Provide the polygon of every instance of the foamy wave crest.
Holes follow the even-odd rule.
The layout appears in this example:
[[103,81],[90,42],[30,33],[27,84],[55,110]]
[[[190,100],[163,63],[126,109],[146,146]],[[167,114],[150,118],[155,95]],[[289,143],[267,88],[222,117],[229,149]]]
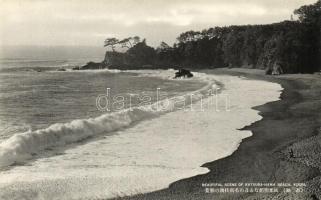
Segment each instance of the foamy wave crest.
[[63,124],[54,124],[47,128],[34,131],[30,131],[12,136],[12,137],[0,144],[0,167],[6,166],[31,158],[34,153],[50,147],[61,146],[79,141],[98,134],[114,131],[120,128],[125,127],[138,120],[151,114],[139,109],[135,109],[131,110],[126,110],[115,113],[106,114],[95,118],[79,120],[73,120],[72,122]]
[[68,69],[65,70],[67,71],[61,71],[64,72],[81,73],[103,73],[101,72],[116,73],[126,72],[129,71],[130,73],[130,70],[126,70],[112,69],[94,69],[78,70],[74,70],[70,68]]
[[93,137],[102,134],[118,130],[118,129],[127,127],[135,122],[143,120],[147,118],[155,117],[166,112],[174,111],[200,99],[206,95],[208,90],[214,87],[214,80],[207,79],[208,84],[204,87],[197,91],[180,96],[170,98],[159,101],[151,105],[141,106],[112,113],[104,114],[96,118],[82,119],[74,120],[68,123],[62,123],[54,124],[45,129],[43,129],[16,134],[0,144],[0,167],[4,167],[32,158],[33,155],[42,150],[52,147],[62,146],[80,141],[90,137]]

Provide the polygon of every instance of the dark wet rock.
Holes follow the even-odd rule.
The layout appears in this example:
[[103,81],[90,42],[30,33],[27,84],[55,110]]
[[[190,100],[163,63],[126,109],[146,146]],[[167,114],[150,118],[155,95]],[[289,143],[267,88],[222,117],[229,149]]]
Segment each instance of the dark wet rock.
[[106,67],[106,66],[103,62],[99,63],[93,62],[89,62],[85,65],[80,67],[79,70],[90,70],[101,69],[105,69]]
[[193,77],[193,75],[189,70],[183,69],[179,69],[178,72],[175,73],[175,77],[174,78],[184,77],[185,79],[185,77],[189,78]]
[[65,71],[67,70],[63,68],[59,68],[59,69],[56,70],[58,71]]

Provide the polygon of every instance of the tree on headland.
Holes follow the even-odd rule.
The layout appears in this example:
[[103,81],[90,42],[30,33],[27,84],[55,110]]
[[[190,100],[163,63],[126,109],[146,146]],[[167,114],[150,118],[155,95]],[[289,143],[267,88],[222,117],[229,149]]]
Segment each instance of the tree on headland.
[[300,21],[306,23],[314,24],[319,26],[320,29],[321,13],[321,0],[318,0],[315,4],[309,5],[305,5],[299,8],[294,11],[294,14],[298,15]]
[[195,32],[197,31],[191,31],[193,30],[189,31],[188,31],[181,34],[180,35],[177,39],[180,43],[184,43],[193,41],[199,39],[203,38],[202,37],[201,33],[199,31]]
[[114,52],[115,51],[115,47],[119,42],[120,41],[116,38],[107,38],[104,42],[104,47],[111,47],[112,51]]
[[140,42],[140,37],[138,36],[133,36],[135,37],[131,37],[125,38],[121,40],[118,39],[113,37],[114,38],[109,38],[105,39],[104,43],[104,47],[111,47],[111,48],[114,53],[116,45],[120,45],[122,49],[123,48],[127,48],[129,49],[136,45],[136,44]]
[[139,36],[135,36],[132,38],[133,42],[133,46],[140,42],[140,37]]
[[161,42],[159,47],[157,47],[157,51],[160,52],[164,52],[169,50],[172,48],[165,42],[163,41]]
[[130,40],[132,38],[128,37],[130,38],[125,38],[119,41],[118,44],[120,44],[122,48],[128,48],[128,49],[132,47],[133,46]]
[[124,48],[128,48],[125,54],[129,57],[127,64],[136,63],[136,67],[142,64],[154,64],[158,66],[182,66],[194,68],[240,67],[265,69],[267,74],[294,73],[312,73],[320,70],[320,60],[321,56],[320,47],[321,0],[318,0],[315,4],[303,6],[294,11],[299,20],[287,20],[277,23],[261,25],[250,25],[215,27],[198,31],[191,30],[180,34],[176,42],[171,46],[163,42],[155,49],[146,45],[145,39],[141,42],[139,36],[125,38],[119,41],[115,38],[110,38],[104,43],[114,49],[117,44]]
[[122,48],[128,48],[128,49],[133,47],[134,46],[138,43],[140,42],[140,37],[136,36],[132,37],[125,38],[119,41],[118,44],[120,44]]

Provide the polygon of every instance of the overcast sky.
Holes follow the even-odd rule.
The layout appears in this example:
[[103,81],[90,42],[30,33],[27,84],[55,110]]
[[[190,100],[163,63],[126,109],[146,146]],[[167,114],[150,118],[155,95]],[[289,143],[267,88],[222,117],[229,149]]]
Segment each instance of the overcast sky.
[[252,24],[265,24],[289,19],[294,9],[306,4],[316,3],[316,0],[41,0],[0,0],[0,44],[5,45],[88,45],[93,46],[102,45],[106,37],[116,37],[120,38],[137,35],[147,39],[148,44],[156,46],[163,40],[171,44],[181,32],[189,30],[201,30],[209,27],[229,25]]

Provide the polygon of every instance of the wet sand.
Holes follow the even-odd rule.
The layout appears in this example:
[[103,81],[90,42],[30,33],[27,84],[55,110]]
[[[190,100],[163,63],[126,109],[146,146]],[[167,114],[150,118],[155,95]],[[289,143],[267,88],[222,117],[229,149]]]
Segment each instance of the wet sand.
[[[284,89],[281,96],[281,100],[269,103],[256,107],[263,119],[243,128],[243,129],[252,131],[254,136],[244,139],[239,147],[232,155],[218,160],[201,165],[209,169],[209,173],[177,181],[173,183],[166,189],[150,193],[123,198],[125,199],[236,199],[321,199],[320,185],[321,181],[320,173],[321,163],[321,133],[320,129],[321,123],[321,75],[309,75],[299,74],[275,76],[266,76],[263,71],[258,70],[236,69],[219,69],[215,70],[205,70],[202,72],[217,74],[240,76],[251,79],[264,80],[274,82],[281,84]],[[305,187],[303,192],[295,193],[293,187],[291,192],[285,193],[281,191],[278,193],[240,193],[236,194],[230,193],[226,194],[206,193],[202,183],[229,183],[227,182],[235,183],[244,182],[265,183],[304,183],[308,186]],[[288,155],[292,148],[293,156]]]

